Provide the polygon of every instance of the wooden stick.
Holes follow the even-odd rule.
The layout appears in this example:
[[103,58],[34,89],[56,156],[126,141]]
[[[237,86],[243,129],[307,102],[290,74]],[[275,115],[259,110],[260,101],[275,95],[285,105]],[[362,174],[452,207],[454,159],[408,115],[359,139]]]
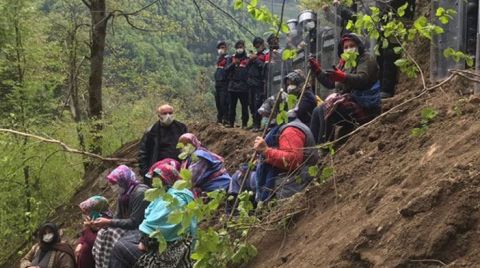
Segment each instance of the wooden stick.
[[[248,163],[247,171],[246,172],[242,179],[239,190],[239,195],[242,191],[244,186],[247,179],[250,174],[251,170],[251,167],[257,156],[258,155],[256,151],[255,151],[250,160]],[[281,88],[276,97],[274,104],[270,113],[268,122],[270,123],[272,121],[275,114],[275,111],[279,105],[279,102],[281,98],[283,91]],[[237,195],[234,202],[231,213],[230,214],[227,220],[227,224],[233,216],[233,215],[238,204],[238,195]],[[262,138],[266,137],[268,126],[265,126],[265,127],[262,133]]]

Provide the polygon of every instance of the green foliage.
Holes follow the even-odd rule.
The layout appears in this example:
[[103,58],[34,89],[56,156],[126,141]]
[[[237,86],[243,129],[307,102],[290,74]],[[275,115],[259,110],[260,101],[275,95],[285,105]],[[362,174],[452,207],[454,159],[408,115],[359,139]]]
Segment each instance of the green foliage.
[[420,127],[417,127],[411,130],[411,136],[415,137],[419,137],[425,135],[428,128],[428,125],[435,119],[438,114],[438,111],[431,107],[425,107],[421,112],[420,116],[421,118],[420,123]]
[[276,34],[280,31],[282,33],[289,33],[289,28],[284,21],[281,22],[279,17],[271,12],[265,5],[259,6],[257,0],[252,0],[248,3],[243,0],[235,0],[233,4],[235,10],[239,10],[244,9],[249,13],[254,20],[271,26],[271,27],[268,33],[272,33]]
[[469,55],[464,53],[461,51],[457,51],[452,48],[448,48],[443,51],[443,54],[446,59],[447,58],[451,57],[455,62],[458,62],[462,60],[466,62],[466,64],[470,67],[472,67],[474,63],[474,61],[473,57]]
[[282,60],[285,61],[291,60],[295,59],[297,55],[297,51],[293,49],[284,49],[282,52]]
[[435,15],[442,24],[448,24],[449,21],[455,18],[452,16],[456,15],[457,12],[453,9],[446,9],[442,7],[440,7],[436,10]]
[[298,97],[296,95],[292,94],[288,94],[287,97],[287,103],[288,107],[292,109],[296,106],[298,101]]
[[344,52],[341,54],[341,58],[345,61],[345,68],[350,69],[355,68],[357,65],[357,60],[359,53],[357,52]]
[[418,75],[417,74],[419,71],[416,67],[413,62],[408,59],[402,58],[397,60],[396,59],[395,64],[398,68],[399,66],[400,71],[404,73],[410,78],[414,78]]

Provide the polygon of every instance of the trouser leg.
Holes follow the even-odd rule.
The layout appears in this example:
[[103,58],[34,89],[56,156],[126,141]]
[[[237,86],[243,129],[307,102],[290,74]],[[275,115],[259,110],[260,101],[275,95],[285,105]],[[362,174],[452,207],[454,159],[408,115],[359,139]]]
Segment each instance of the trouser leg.
[[238,99],[238,93],[234,92],[230,92],[229,94],[230,94],[229,113],[229,124],[233,126],[235,122],[236,116],[236,107]]
[[326,139],[322,138],[325,131],[324,106],[322,104],[322,106],[316,107],[313,111],[310,126],[313,136],[315,140],[316,144],[319,144]]
[[215,89],[215,101],[217,112],[217,122],[220,123],[221,123],[223,114],[222,99],[222,89],[220,86],[216,86]]
[[380,73],[379,80],[380,78],[381,88],[382,92],[384,92],[393,96],[395,92],[395,87],[397,82],[398,70],[397,65],[396,67],[395,62],[400,56],[395,53],[393,49],[393,44],[388,47],[380,51],[381,55],[379,58],[380,60],[379,66],[380,68]]
[[253,116],[253,124],[255,128],[260,128],[261,126],[261,121],[262,117],[258,112],[258,110],[266,99],[264,94],[259,91],[258,90],[256,96],[255,94],[254,107],[255,113],[251,116]]
[[241,93],[239,93],[238,92],[241,105],[242,115],[242,126],[245,127],[247,126],[249,118],[248,104],[248,100],[249,96],[248,92],[243,93],[243,92]]
[[138,249],[138,246],[140,237],[140,233],[135,233],[121,238],[116,242],[112,252],[109,264],[109,268],[128,268],[133,267],[136,261],[142,256],[143,252]]
[[221,109],[221,120],[224,122],[228,122],[229,104],[229,98],[230,98],[227,87],[226,86],[222,88],[222,89],[220,97]]

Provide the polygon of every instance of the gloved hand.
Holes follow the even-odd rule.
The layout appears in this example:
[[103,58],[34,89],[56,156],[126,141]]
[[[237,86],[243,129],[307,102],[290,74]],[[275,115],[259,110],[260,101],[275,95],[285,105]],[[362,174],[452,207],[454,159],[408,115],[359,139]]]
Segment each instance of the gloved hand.
[[327,74],[330,79],[336,82],[343,82],[345,81],[347,76],[345,72],[342,71],[334,66],[333,68],[335,69],[326,71]]
[[321,72],[321,66],[320,62],[316,59],[312,57],[310,57],[309,60],[310,67],[313,72],[317,74]]

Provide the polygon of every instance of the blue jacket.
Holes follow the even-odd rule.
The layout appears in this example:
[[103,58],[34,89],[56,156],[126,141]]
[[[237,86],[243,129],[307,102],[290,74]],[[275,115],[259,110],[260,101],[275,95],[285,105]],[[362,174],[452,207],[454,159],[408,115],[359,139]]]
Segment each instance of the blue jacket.
[[[149,205],[145,211],[145,218],[139,228],[140,231],[148,235],[157,230],[161,231],[166,241],[175,241],[181,239],[182,237],[178,235],[178,231],[182,228],[182,224],[172,224],[168,223],[168,218],[173,208],[168,207],[170,203],[161,198],[158,198]],[[166,192],[179,201],[179,207],[184,207],[190,202],[194,200],[193,193],[187,189],[179,190],[171,188]],[[195,219],[192,219],[189,232],[192,236],[195,235],[197,226]]]

